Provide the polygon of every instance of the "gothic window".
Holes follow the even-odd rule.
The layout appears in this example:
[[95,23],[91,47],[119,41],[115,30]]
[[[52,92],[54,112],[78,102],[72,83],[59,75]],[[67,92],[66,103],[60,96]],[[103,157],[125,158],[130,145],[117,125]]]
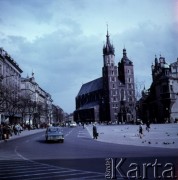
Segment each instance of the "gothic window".
[[112,93],[113,91],[112,95],[115,95],[115,91],[113,89]]
[[132,95],[132,91],[129,91],[129,95]]
[[121,89],[120,96],[121,94],[121,99],[120,97],[121,101],[125,99],[125,93],[124,89]]
[[115,84],[113,84],[113,88],[115,88]]

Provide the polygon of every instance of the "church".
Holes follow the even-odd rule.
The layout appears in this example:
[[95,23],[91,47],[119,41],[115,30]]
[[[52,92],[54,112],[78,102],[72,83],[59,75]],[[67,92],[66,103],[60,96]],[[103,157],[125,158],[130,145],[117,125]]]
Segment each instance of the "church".
[[74,120],[77,122],[81,122],[85,123],[88,122],[97,122],[116,123],[120,124],[131,123],[135,122],[136,118],[136,112],[135,108],[136,104],[135,92],[134,79],[134,66],[132,61],[127,57],[127,53],[125,47],[123,50],[123,56],[116,66],[115,61],[115,49],[113,45],[110,41],[110,37],[107,29],[106,41],[103,47],[103,59],[102,76],[96,79],[86,83],[82,85],[75,99],[76,106],[76,110],[74,112]]

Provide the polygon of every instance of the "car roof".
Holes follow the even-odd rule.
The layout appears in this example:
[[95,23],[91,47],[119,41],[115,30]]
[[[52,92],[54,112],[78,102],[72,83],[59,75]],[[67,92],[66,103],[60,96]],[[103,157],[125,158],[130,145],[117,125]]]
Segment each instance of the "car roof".
[[49,129],[53,130],[57,129],[55,130],[60,130],[62,128],[58,127],[57,127],[52,126],[47,128],[49,131]]

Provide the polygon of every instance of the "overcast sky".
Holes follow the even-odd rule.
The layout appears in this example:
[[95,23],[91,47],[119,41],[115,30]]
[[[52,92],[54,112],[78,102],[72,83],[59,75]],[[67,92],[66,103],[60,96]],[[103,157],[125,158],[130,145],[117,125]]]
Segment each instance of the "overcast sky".
[[22,76],[26,77],[27,75],[31,76],[32,71],[34,72],[36,81],[42,89],[50,93],[55,105],[59,105],[65,112],[70,113],[75,110],[75,98],[82,84],[101,77],[103,64],[102,49],[106,40],[107,24],[109,29],[110,39],[115,48],[115,63],[117,64],[122,57],[122,51],[125,46],[128,57],[134,62],[135,77],[138,82],[144,82],[147,89],[151,82],[151,65],[154,61],[155,55],[160,56],[160,54],[165,57],[168,63],[175,62],[178,56],[178,1],[174,0],[0,0],[0,47],[3,47],[19,65],[23,72]]

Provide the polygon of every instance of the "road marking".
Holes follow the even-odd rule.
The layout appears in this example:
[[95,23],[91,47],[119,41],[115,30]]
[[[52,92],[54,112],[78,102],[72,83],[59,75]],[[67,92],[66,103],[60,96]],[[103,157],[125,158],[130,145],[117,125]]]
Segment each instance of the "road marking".
[[18,148],[18,146],[16,146],[15,151],[16,155],[22,159],[24,160],[28,160],[29,162],[29,159],[20,154],[17,150]]
[[84,131],[79,131],[77,135],[78,138],[84,138],[88,137],[88,132],[87,132],[83,130]]
[[69,131],[65,136],[69,136],[74,129],[73,129]]
[[[104,175],[103,173],[88,171],[78,170],[69,168],[65,168],[47,164],[33,161],[29,162],[30,161],[15,161],[13,165],[12,163],[10,167],[9,164],[9,162],[4,163],[6,162],[1,163],[0,161],[0,168],[1,170],[4,166],[5,167],[5,171],[0,171],[0,175],[1,179],[8,179],[6,178],[13,179],[18,179],[16,178],[33,180],[38,179],[51,179],[55,178],[62,179],[98,179],[98,177],[102,179],[103,179]],[[15,170],[14,172],[14,168],[15,166]]]

